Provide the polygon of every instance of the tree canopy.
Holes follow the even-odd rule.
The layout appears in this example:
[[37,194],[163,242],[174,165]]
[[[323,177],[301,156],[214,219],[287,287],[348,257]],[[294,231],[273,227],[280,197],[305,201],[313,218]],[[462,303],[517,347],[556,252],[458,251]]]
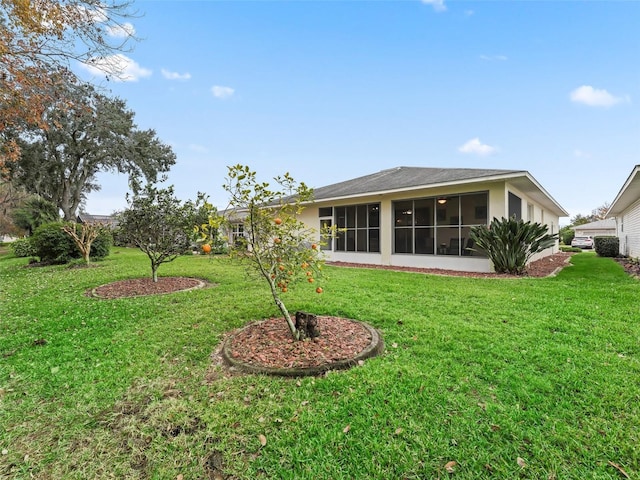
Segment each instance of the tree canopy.
[[[282,297],[295,282],[311,285],[320,277],[324,260],[319,244],[319,234],[328,234],[332,232],[317,232],[308,228],[299,218],[307,202],[312,201],[314,191],[302,182],[297,182],[287,173],[274,179],[276,186],[272,187],[266,182],[260,182],[255,172],[247,166],[237,165],[228,168],[228,176],[224,188],[230,195],[229,205],[231,214],[247,215],[244,219],[244,236],[241,242],[236,241],[230,245],[232,254],[248,262],[252,271],[267,283],[274,301],[284,317],[294,340],[303,340],[306,333],[298,322],[294,323]],[[315,291],[322,294],[323,289],[318,286]]]
[[0,175],[6,173],[7,164],[18,157],[19,150],[13,137],[6,138],[4,134],[5,128],[14,128],[19,124],[37,125],[45,129],[47,125],[41,114],[57,96],[58,85],[76,77],[68,69],[71,60],[93,64],[108,70],[112,53],[126,50],[134,37],[133,27],[125,20],[135,15],[128,0],[40,0],[36,1],[18,0],[0,0]]
[[197,210],[195,204],[190,201],[182,202],[175,197],[173,186],[161,190],[152,184],[147,184],[144,188],[128,197],[130,207],[118,215],[118,225],[122,238],[126,241],[134,244],[147,255],[151,263],[153,281],[158,282],[157,269],[163,263],[170,262],[189,249],[197,216]]
[[68,82],[55,102],[51,103],[42,114],[48,128],[32,126],[21,133],[17,139],[21,152],[19,158],[9,166],[9,178],[13,182],[51,202],[61,209],[65,220],[70,221],[75,219],[78,208],[89,193],[101,189],[96,180],[97,173],[107,171],[128,174],[130,183],[136,188],[143,176],[147,181],[156,182],[159,173],[167,172],[175,162],[175,156],[170,147],[160,141],[153,130],[138,130],[134,122],[134,113],[127,109],[124,100],[105,96],[90,85],[77,82]]

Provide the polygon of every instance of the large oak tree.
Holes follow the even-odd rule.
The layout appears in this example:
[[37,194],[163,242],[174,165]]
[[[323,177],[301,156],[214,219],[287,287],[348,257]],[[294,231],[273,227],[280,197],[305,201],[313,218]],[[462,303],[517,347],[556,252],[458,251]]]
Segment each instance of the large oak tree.
[[175,163],[175,156],[170,147],[160,141],[153,130],[138,130],[134,122],[134,113],[127,109],[124,100],[103,95],[90,85],[71,81],[66,83],[55,101],[49,104],[43,114],[47,127],[33,127],[23,131],[18,138],[21,152],[19,159],[11,164],[9,176],[12,182],[23,187],[30,193],[36,194],[51,202],[61,209],[65,220],[75,221],[77,211],[87,194],[100,188],[96,177],[98,173],[108,171],[128,174],[130,182],[134,184],[143,178],[153,183]]
[[14,138],[5,136],[5,130],[18,128],[21,124],[37,125],[43,128],[48,127],[42,115],[50,103],[57,98],[58,84],[75,77],[69,70],[70,61],[96,64],[109,69],[108,59],[114,57],[113,53],[128,49],[134,31],[126,20],[136,14],[131,9],[131,2],[126,0],[0,0],[0,177],[6,173],[7,165],[18,157],[19,151]]

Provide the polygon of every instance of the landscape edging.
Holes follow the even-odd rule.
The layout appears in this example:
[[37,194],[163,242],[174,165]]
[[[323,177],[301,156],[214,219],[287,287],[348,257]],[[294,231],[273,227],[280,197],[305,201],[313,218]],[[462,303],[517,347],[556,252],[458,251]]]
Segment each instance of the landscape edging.
[[290,377],[318,376],[328,371],[335,370],[344,370],[359,364],[360,362],[378,355],[384,350],[384,342],[381,335],[376,329],[365,322],[351,320],[363,326],[371,335],[371,340],[370,344],[354,357],[324,364],[312,367],[288,368],[279,368],[255,365],[249,364],[234,358],[231,354],[231,342],[237,334],[254,324],[251,324],[244,327],[233,334],[229,335],[224,341],[221,353],[224,361],[227,365],[245,373],[262,374],[277,376]]

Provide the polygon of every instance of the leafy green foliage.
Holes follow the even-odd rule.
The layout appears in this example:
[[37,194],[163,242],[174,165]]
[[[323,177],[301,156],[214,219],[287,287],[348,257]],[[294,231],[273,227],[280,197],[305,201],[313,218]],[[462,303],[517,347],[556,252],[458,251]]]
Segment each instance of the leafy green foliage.
[[274,178],[277,185],[276,189],[272,189],[269,183],[258,181],[255,172],[246,166],[238,165],[228,168],[227,182],[223,187],[231,194],[230,203],[232,215],[247,215],[243,220],[245,232],[244,241],[233,245],[232,250],[235,255],[248,261],[253,271],[268,283],[274,301],[282,313],[294,338],[301,339],[303,333],[297,330],[281,295],[288,292],[291,284],[302,282],[313,285],[317,293],[322,293],[322,287],[315,287],[316,279],[320,276],[323,262],[316,232],[310,230],[297,218],[304,208],[304,203],[312,199],[313,191],[302,182],[298,183],[288,174]]
[[85,264],[89,265],[93,242],[104,232],[107,233],[108,231],[107,227],[97,222],[86,222],[82,223],[70,222],[63,225],[62,230],[72,239],[82,258]]
[[15,256],[23,258],[26,257],[32,257],[37,255],[36,251],[33,245],[30,237],[18,239],[10,243],[11,248]]
[[[35,251],[41,262],[52,264],[62,264],[67,263],[72,260],[82,258],[83,256],[73,239],[62,229],[67,225],[60,222],[55,222],[42,225],[38,227],[31,238],[32,244]],[[110,249],[112,242],[111,233],[107,230],[103,230],[91,244],[90,257],[95,260],[99,260],[104,258],[109,255]],[[82,226],[76,225],[77,230]]]
[[578,247],[573,247],[565,245],[560,245],[562,246],[559,246],[560,251],[565,252],[569,252],[578,253],[582,252],[582,249]]
[[619,247],[619,238],[612,236],[598,236],[594,238],[594,247],[597,254],[603,257],[616,257],[620,254]]
[[171,262],[190,248],[192,235],[196,217],[196,209],[194,204],[189,201],[183,203],[175,197],[173,185],[165,189],[160,189],[151,184],[147,184],[142,190],[128,196],[129,208],[117,215],[120,240],[135,245],[146,254],[150,261],[153,281],[158,282],[157,270],[161,264]]
[[523,274],[530,258],[535,254],[553,246],[557,239],[557,234],[550,235],[546,226],[536,223],[526,222],[512,218],[504,218],[500,219],[494,218],[489,227],[483,225],[471,228],[470,237],[474,240],[476,248],[485,252],[493,264],[496,272],[500,273]]
[[126,108],[125,102],[121,99],[108,97],[98,92],[93,86],[69,80],[59,92],[59,101],[49,106],[43,115],[47,128],[31,126],[28,131],[20,136],[21,157],[10,166],[10,179],[31,193],[39,195],[60,208],[66,221],[75,221],[77,209],[88,193],[98,190],[97,176],[99,172],[114,171],[127,174],[132,185],[139,186],[141,177],[155,182],[159,173],[166,172],[175,162],[175,156],[170,147],[160,142],[153,130],[139,131],[133,120],[135,114]]
[[571,242],[575,236],[575,232],[571,226],[565,226],[560,229],[559,234],[559,238],[562,243],[567,246],[571,245]]
[[200,193],[198,197],[197,206],[197,210],[195,215],[194,240],[200,243],[204,254],[217,254],[228,253],[227,244],[227,239],[224,235],[222,229],[224,222],[224,217],[218,214],[217,208],[210,203],[205,195]]
[[15,225],[24,230],[30,235],[42,224],[47,223],[55,222],[59,220],[58,208],[52,203],[37,195],[32,195],[19,206],[12,211],[12,218]]

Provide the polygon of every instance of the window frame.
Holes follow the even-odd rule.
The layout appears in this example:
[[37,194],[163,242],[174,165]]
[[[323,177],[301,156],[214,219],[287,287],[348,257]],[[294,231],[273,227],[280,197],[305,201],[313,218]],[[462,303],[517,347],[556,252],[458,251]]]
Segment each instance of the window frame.
[[[380,218],[381,204],[377,202],[375,203],[354,204],[346,205],[334,206],[332,220],[336,230],[335,240],[332,243],[332,252],[338,252],[361,253],[381,253],[380,238]],[[330,217],[322,217],[322,220],[326,220]],[[373,212],[375,212],[375,217],[371,217]]]
[[[471,227],[482,225],[488,226],[489,190],[407,199],[398,199],[392,203],[392,219],[393,237],[392,254],[452,256],[486,256],[478,252],[471,252],[466,250],[469,240],[469,234]],[[473,196],[483,196],[483,201],[468,203]],[[427,217],[418,215],[420,211],[428,211]]]

